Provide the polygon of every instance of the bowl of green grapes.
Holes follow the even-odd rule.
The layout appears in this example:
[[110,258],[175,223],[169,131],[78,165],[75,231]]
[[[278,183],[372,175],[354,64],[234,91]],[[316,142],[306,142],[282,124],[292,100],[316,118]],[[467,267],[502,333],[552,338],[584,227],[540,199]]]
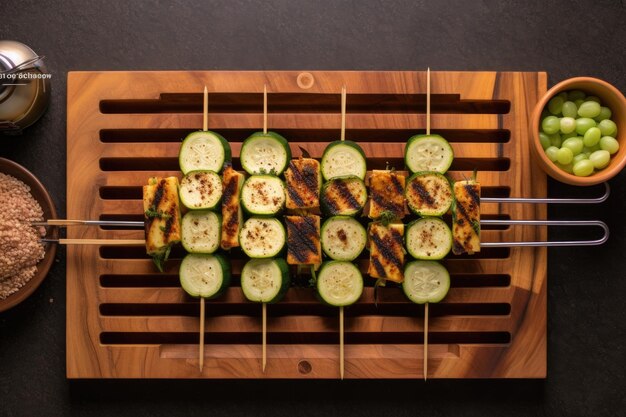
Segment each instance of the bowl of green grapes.
[[595,78],[585,77],[577,77],[560,82],[548,91],[540,100],[534,110],[531,120],[531,152],[539,164],[547,174],[559,181],[569,184],[587,186],[605,182],[620,172],[626,164],[626,100],[621,92],[609,83]]

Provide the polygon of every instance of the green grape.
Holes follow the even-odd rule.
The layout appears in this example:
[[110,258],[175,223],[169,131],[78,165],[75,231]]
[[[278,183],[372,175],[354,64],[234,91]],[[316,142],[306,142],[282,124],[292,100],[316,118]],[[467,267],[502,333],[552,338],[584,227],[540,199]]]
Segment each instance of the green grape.
[[558,93],[558,96],[562,98],[564,102],[568,100],[568,93],[565,91]]
[[549,116],[542,120],[542,129],[545,133],[550,134],[558,133],[560,130],[560,123],[559,119],[555,116]]
[[556,96],[549,101],[548,106],[549,112],[553,114],[554,115],[558,115],[561,113],[564,101],[562,97],[558,96]]
[[600,145],[599,143],[591,147],[584,147],[582,152],[590,154],[598,150],[600,150]]
[[560,118],[560,129],[562,133],[566,134],[574,132],[576,127],[576,122],[574,118],[570,117],[564,117]]
[[548,148],[551,144],[550,139],[548,135],[542,132],[539,133],[539,138],[541,145],[544,150]]
[[588,158],[587,154],[585,153],[581,153],[573,157],[572,164],[575,165],[582,160],[587,160]]
[[562,134],[561,137],[561,139],[564,140],[572,137],[576,137],[579,135],[574,131],[566,134]]
[[576,104],[572,101],[564,101],[562,109],[562,113],[564,117],[570,117],[575,118],[578,116],[577,112],[577,108]]
[[578,115],[582,117],[588,118],[592,118],[596,117],[600,114],[601,108],[600,103],[593,101],[585,101],[579,106],[578,111]]
[[593,119],[589,118],[583,118],[576,119],[576,132],[580,135],[584,135],[586,131],[592,127],[596,127],[596,123]]
[[611,155],[615,154],[619,149],[619,145],[618,141],[614,138],[610,136],[605,136],[600,139],[599,145],[600,149],[608,151]]
[[573,166],[570,162],[570,164],[561,164],[557,162],[555,163],[557,166],[558,167],[568,173],[573,174]]
[[592,162],[589,160],[582,160],[575,164],[572,169],[574,175],[579,176],[588,176],[592,174],[594,170],[594,166]]
[[585,132],[583,140],[584,146],[589,147],[596,145],[599,141],[601,137],[601,132],[599,128],[597,127],[594,127],[590,128]]
[[589,156],[589,160],[593,163],[593,166],[597,169],[603,169],[609,164],[610,160],[610,153],[606,150],[599,150],[594,152]]
[[599,97],[595,96],[588,96],[584,99],[587,101],[592,101],[601,104]]
[[562,148],[557,151],[557,161],[561,164],[566,165],[571,163],[573,159],[574,155],[571,149],[566,147]]
[[600,114],[596,117],[593,119],[597,122],[601,122],[602,120],[611,119],[609,118],[613,115],[612,114],[611,110],[607,107],[602,106],[601,109]]
[[583,91],[577,90],[573,90],[568,92],[568,99],[572,101],[575,101],[580,99],[584,99],[586,96],[586,95]]
[[572,138],[566,139],[566,140],[562,142],[562,148],[568,148],[572,151],[573,155],[577,155],[582,152],[583,146],[583,140],[579,137],[574,137]]
[[617,131],[617,125],[612,120],[608,119],[604,120],[603,120],[598,124],[598,128],[600,129],[602,136],[609,136],[616,137]]
[[574,100],[574,104],[575,103],[577,107],[579,107],[584,103],[584,99],[576,99],[578,100]]
[[561,136],[557,133],[553,134],[547,136],[549,137],[551,146],[555,146],[559,148],[560,148],[562,144],[562,140]]
[[556,162],[557,160],[557,154],[559,150],[559,148],[554,146],[549,146],[545,151],[546,155],[552,162]]

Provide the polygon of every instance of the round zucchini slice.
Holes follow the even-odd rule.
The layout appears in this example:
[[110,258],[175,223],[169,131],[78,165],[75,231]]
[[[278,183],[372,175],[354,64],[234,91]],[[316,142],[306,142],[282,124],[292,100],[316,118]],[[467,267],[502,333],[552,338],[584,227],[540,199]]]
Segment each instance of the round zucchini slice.
[[231,161],[231,149],[229,144],[222,136],[215,132],[209,131],[196,131],[189,134],[182,142],[179,153],[179,163],[182,173],[186,174],[192,171],[205,170],[217,172],[221,171],[225,163]]
[[448,272],[444,266],[435,261],[416,260],[408,263],[405,268],[404,275],[404,280],[402,284],[402,288],[404,293],[410,301],[418,304],[431,303],[436,303],[442,300],[447,295],[450,285],[450,277]]
[[280,212],[284,207],[286,198],[284,182],[279,178],[272,175],[253,175],[246,180],[241,191],[241,200],[244,210],[248,213],[254,215],[274,215]]
[[194,210],[186,213],[182,219],[182,237],[181,242],[186,251],[190,253],[205,253],[209,254],[214,252],[219,248],[221,237],[221,216],[214,212],[207,210]]
[[243,169],[249,174],[273,174],[277,176],[281,175],[286,168],[291,159],[291,153],[289,145],[286,139],[277,133],[271,132],[256,132],[246,139],[242,145],[240,155],[240,159]]
[[290,282],[288,267],[284,259],[280,258],[274,259],[250,259],[244,266],[241,273],[241,287],[245,297],[250,301],[254,302],[269,303],[275,303],[281,300],[284,296],[289,288]]
[[357,267],[350,262],[342,261],[329,261],[322,264],[321,268],[317,275],[316,285],[318,294],[322,301],[330,305],[339,307],[353,304],[361,297],[363,290],[363,279],[361,273]]
[[191,171],[184,176],[180,184],[179,194],[181,202],[184,206],[191,210],[206,209],[215,209],[219,204],[223,193],[222,186],[222,182],[220,177],[215,171]]
[[452,232],[448,226],[442,219],[435,217],[425,217],[412,222],[407,226],[405,237],[407,250],[411,256],[417,259],[424,259],[437,260],[442,259],[450,252],[453,242]]
[[444,138],[439,135],[415,135],[408,140],[405,150],[405,163],[407,167],[412,173],[424,171],[435,171],[443,174],[448,170],[453,161],[454,155],[452,147]]
[[409,207],[412,212],[421,216],[441,216],[448,212],[451,206],[453,199],[453,192],[450,184],[446,177],[439,173],[435,172],[421,172],[413,174],[408,180],[405,190],[405,196]]
[[367,189],[363,180],[355,176],[339,177],[326,182],[322,187],[320,198],[320,205],[323,213],[330,216],[337,215],[343,215],[354,216],[361,212],[367,201]]
[[181,263],[179,272],[180,282],[183,289],[192,297],[202,297],[208,299],[215,298],[222,294],[228,286],[230,282],[230,266],[227,260],[223,257],[219,255],[201,254],[187,254]]
[[332,259],[344,261],[351,261],[357,258],[365,248],[367,240],[367,234],[365,228],[354,218],[347,216],[334,216],[326,220],[321,228],[321,245],[324,253]]
[[356,143],[352,141],[334,141],[327,146],[323,154],[321,162],[321,171],[324,179],[328,180],[339,177],[351,176],[355,176],[364,181],[366,173],[366,158],[363,149]]
[[276,256],[281,252],[285,245],[286,239],[286,234],[285,229],[280,221],[275,218],[270,218],[252,217],[245,222],[239,234],[239,240],[241,248],[246,255],[251,258],[271,258]]

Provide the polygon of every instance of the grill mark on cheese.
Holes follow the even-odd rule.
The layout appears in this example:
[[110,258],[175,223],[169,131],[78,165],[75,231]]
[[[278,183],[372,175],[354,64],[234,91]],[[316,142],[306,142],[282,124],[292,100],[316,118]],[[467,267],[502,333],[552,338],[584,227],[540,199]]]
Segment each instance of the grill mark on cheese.
[[288,230],[288,249],[289,255],[293,256],[299,263],[308,263],[311,257],[319,258],[318,246],[316,243],[319,239],[319,234],[316,225],[316,219],[311,216],[287,216],[286,219]]
[[371,234],[372,243],[374,243],[381,254],[383,258],[387,260],[399,269],[403,268],[402,267],[402,263],[400,259],[394,251],[397,241],[394,237],[390,236],[386,236],[382,238],[375,232]]

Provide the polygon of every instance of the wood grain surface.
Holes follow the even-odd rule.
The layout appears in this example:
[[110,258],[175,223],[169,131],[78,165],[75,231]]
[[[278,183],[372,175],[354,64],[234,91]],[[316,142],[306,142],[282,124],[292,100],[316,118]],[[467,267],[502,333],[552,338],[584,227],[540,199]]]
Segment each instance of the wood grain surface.
[[[408,137],[425,131],[426,72],[278,72],[178,72],[70,72],[68,77],[67,166],[67,218],[135,220],[142,219],[141,186],[153,175],[179,175],[177,157],[180,141],[187,133],[202,128],[202,90],[206,84],[210,97],[208,129],[218,131],[232,143],[234,168],[240,168],[238,157],[241,143],[249,134],[262,129],[262,91],[266,83],[269,96],[269,129],[283,134],[290,142],[294,156],[300,155],[300,146],[319,159],[326,143],[339,138],[341,85],[347,86],[346,138],[361,143],[368,157],[368,170],[384,168],[387,164],[403,170],[403,148]],[[304,285],[291,288],[283,302],[268,307],[268,360],[266,373],[261,373],[261,307],[245,301],[237,282],[244,258],[238,250],[231,253],[235,283],[222,298],[206,303],[205,370],[199,373],[197,355],[199,302],[188,297],[179,286],[177,271],[183,251],[175,251],[166,271],[159,274],[141,246],[69,246],[67,252],[67,377],[77,378],[339,378],[338,311],[319,304],[303,276],[295,279]],[[542,378],[546,376],[546,275],[547,253],[546,248],[513,248],[509,249],[485,249],[477,256],[449,256],[444,263],[451,273],[452,287],[445,301],[430,306],[428,378]],[[450,174],[455,179],[466,177],[477,167],[484,196],[546,197],[546,177],[530,158],[528,128],[531,110],[546,89],[546,73],[482,72],[432,72],[432,131],[449,139],[456,155]],[[407,302],[398,287],[384,288],[374,304],[373,279],[367,278],[363,299],[345,311],[345,378],[422,378],[423,307]],[[546,219],[544,205],[482,204],[484,218]],[[483,241],[546,240],[546,228],[512,227],[482,230]],[[68,239],[142,239],[143,230],[77,227],[68,229]],[[365,253],[357,263],[366,272],[368,259]]]

